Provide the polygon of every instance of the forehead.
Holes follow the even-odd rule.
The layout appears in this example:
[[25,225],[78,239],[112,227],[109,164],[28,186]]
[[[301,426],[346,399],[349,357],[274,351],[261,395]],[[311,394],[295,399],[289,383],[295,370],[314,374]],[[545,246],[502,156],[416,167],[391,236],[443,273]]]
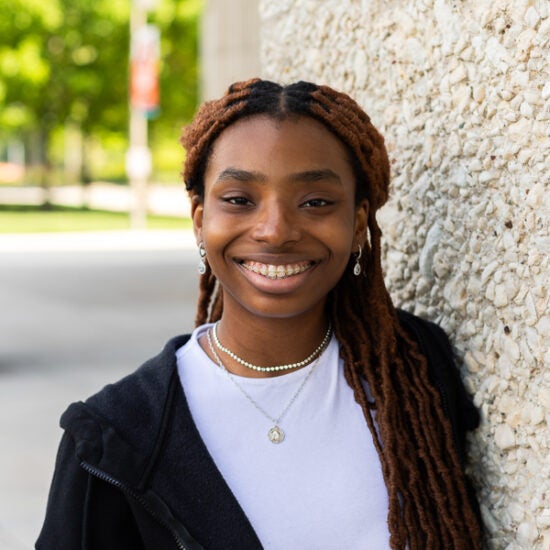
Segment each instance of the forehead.
[[264,115],[257,115],[236,122],[223,131],[215,141],[208,162],[207,169],[217,167],[222,168],[228,165],[243,164],[251,168],[259,168],[280,161],[289,168],[329,167],[351,172],[351,166],[346,148],[342,142],[320,122],[312,118],[304,116],[294,116],[280,120]]

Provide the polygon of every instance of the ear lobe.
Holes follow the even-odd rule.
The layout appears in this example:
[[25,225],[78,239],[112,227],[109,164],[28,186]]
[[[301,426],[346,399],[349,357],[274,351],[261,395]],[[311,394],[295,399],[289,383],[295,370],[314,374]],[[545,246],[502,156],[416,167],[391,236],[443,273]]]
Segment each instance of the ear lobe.
[[202,232],[203,210],[204,210],[203,202],[199,196],[193,195],[191,202],[191,215],[193,223],[193,228],[195,236],[198,241],[202,240],[201,234]]

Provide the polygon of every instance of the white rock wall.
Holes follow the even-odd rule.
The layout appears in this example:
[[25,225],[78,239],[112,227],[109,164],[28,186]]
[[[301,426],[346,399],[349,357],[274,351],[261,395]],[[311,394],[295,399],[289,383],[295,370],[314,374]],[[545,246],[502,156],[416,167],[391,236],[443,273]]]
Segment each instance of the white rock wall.
[[352,94],[363,106],[386,138],[393,168],[393,197],[380,216],[384,234],[388,286],[397,304],[439,322],[454,340],[467,386],[481,410],[484,422],[472,439],[473,472],[490,536],[490,547],[501,549],[550,549],[550,325],[548,288],[550,279],[550,2],[546,0],[362,0],[261,0],[263,76],[283,82],[305,79],[327,84]]

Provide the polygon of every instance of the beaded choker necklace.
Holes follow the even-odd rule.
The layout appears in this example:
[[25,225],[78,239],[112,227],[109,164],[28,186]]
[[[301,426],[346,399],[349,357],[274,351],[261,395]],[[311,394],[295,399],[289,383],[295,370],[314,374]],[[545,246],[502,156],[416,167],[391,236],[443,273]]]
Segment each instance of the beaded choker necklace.
[[288,370],[302,367],[312,362],[317,357],[321,355],[329,343],[332,332],[332,328],[330,322],[326,333],[320,345],[307,357],[303,360],[295,363],[264,367],[253,364],[246,361],[227,348],[222,345],[218,339],[217,332],[219,321],[213,326],[212,335],[215,346],[240,364],[250,369],[264,373]]

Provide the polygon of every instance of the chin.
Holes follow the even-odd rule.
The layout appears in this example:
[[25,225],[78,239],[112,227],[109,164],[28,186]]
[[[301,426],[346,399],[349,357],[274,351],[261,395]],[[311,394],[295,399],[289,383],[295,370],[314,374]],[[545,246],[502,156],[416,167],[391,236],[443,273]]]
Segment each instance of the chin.
[[320,315],[324,314],[326,299],[314,304],[291,307],[288,298],[282,298],[279,300],[269,300],[269,303],[250,305],[245,307],[250,314],[260,319],[271,319],[275,320],[279,319],[290,320],[294,318],[302,318],[311,315]]

